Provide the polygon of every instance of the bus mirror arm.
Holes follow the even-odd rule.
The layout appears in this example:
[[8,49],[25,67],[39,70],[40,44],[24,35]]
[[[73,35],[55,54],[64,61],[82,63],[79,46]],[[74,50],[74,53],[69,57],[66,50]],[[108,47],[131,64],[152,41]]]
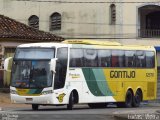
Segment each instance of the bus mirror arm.
[[56,74],[56,71],[51,70],[52,74]]
[[58,59],[57,58],[53,58],[52,60],[51,58],[50,67],[51,73],[52,71],[55,75],[56,71],[55,69],[56,67],[56,63]]

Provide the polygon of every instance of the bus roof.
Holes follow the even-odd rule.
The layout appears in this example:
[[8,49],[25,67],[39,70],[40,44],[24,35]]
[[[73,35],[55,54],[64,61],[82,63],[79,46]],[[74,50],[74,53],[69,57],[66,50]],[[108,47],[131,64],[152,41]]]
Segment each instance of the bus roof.
[[67,44],[58,43],[52,42],[45,42],[47,43],[43,42],[45,43],[34,43],[22,44],[17,47],[21,47],[19,48],[28,47],[46,47],[51,48],[56,46],[57,47],[66,47],[69,45]]
[[91,45],[92,45],[97,48],[102,48],[100,47],[107,48],[111,48],[113,47],[119,49],[134,49],[141,50],[145,50],[150,49],[148,50],[154,49],[154,46],[138,45],[124,45],[120,43],[116,42],[108,41],[98,41],[94,40],[80,39],[75,39],[71,40],[68,40],[62,41],[62,43],[74,45],[74,47],[84,47],[85,49],[85,46],[88,47]]
[[66,40],[61,43],[74,44],[82,44],[91,45],[95,45],[108,46],[120,46],[121,44],[117,42],[107,41],[103,41],[89,40],[85,40],[81,39],[83,40]]
[[138,45],[123,45],[117,42],[106,41],[102,41],[88,40],[82,39],[78,40],[74,39],[75,40],[66,40],[60,43],[49,42],[43,43],[36,43],[22,44],[17,47],[23,48],[21,47],[46,47],[50,48],[55,47],[66,47],[81,48],[96,48],[101,49],[99,48],[103,48],[107,49],[106,48],[110,49],[114,48],[115,49],[126,49],[130,50],[128,49],[147,50],[153,50],[155,49],[154,46],[150,46]]

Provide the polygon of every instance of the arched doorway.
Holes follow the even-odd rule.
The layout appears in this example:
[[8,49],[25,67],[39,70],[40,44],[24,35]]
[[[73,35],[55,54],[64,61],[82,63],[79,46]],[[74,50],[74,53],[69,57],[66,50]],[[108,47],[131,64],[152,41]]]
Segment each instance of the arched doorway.
[[160,6],[154,5],[148,5],[141,7],[138,9],[139,17],[139,37],[148,38],[155,38],[160,37]]

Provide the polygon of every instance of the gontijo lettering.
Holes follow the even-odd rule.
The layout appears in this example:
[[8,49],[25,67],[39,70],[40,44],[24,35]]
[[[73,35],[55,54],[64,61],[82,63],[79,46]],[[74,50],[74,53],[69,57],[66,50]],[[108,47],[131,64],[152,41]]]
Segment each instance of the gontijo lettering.
[[136,72],[134,71],[110,71],[110,78],[135,78],[136,74]]

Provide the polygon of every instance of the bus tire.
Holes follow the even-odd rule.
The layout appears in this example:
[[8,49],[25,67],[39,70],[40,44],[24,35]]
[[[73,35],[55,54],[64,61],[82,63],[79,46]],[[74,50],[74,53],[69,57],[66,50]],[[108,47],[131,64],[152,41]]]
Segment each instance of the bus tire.
[[74,98],[75,100],[74,95],[72,91],[69,98],[69,103],[67,104],[67,108],[68,110],[72,110],[74,105]]
[[125,101],[124,105],[125,105],[126,108],[131,108],[132,107],[133,99],[133,95],[131,90],[128,90],[126,94]]
[[123,107],[127,108],[131,108],[133,103],[133,94],[131,90],[128,90],[126,94],[125,101],[126,102],[119,102],[115,103],[117,104],[117,107],[123,108]]
[[137,90],[135,96],[133,98],[133,107],[139,107],[142,100],[142,94],[141,90]]
[[38,110],[39,106],[38,104],[32,104],[32,110]]
[[133,95],[131,90],[128,90],[126,94],[125,101],[126,102],[119,102],[115,103],[117,104],[117,107],[123,108],[123,107],[127,108],[131,108],[133,103]]

